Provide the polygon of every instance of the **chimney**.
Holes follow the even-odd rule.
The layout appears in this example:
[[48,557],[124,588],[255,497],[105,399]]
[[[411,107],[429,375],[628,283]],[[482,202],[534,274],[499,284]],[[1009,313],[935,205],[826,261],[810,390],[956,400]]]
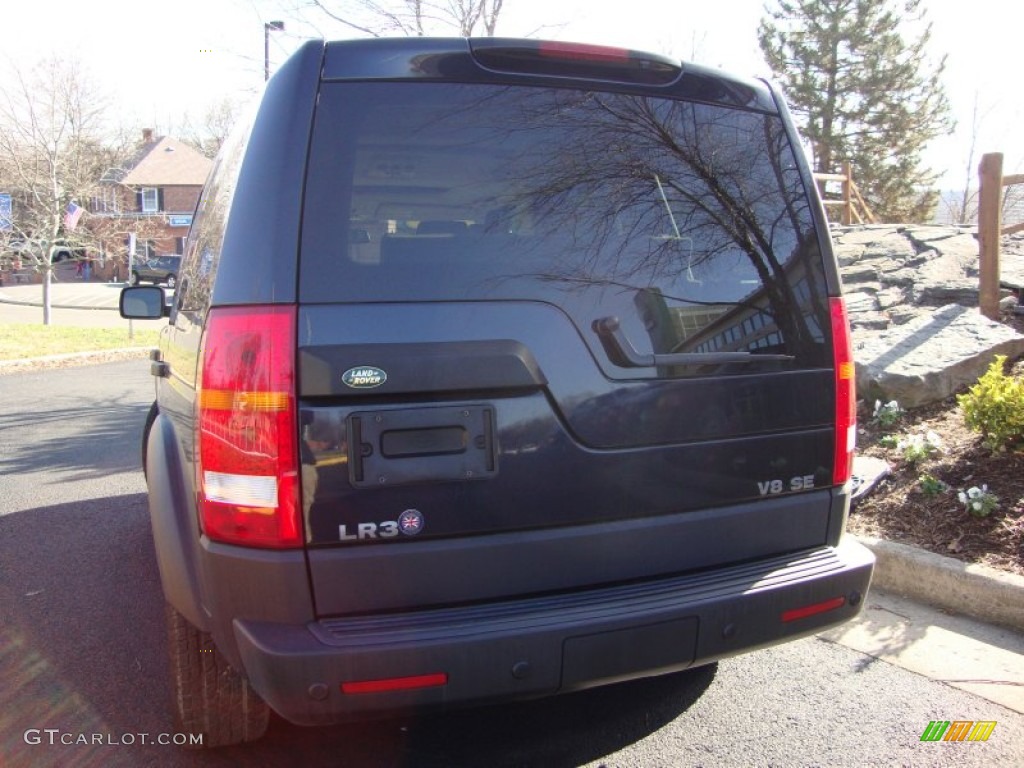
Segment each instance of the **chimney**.
[[153,129],[149,128],[142,129],[143,143],[146,144],[153,143]]

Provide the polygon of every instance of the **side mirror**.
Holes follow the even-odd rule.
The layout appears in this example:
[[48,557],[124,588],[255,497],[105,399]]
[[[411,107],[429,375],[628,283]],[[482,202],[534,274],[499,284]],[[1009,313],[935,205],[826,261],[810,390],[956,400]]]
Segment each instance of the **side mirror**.
[[119,310],[122,317],[128,319],[158,319],[169,316],[170,312],[165,297],[164,289],[159,286],[134,286],[122,288],[119,300]]

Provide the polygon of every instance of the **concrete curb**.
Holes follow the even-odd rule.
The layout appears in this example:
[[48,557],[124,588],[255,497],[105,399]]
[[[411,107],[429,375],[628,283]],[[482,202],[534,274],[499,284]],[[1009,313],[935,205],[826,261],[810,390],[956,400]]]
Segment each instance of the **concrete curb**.
[[970,564],[905,545],[871,537],[857,536],[857,540],[872,550],[876,557],[873,586],[947,610],[974,618],[984,622],[1002,625],[1019,632],[1024,632],[1024,577],[975,564]]
[[50,367],[58,367],[65,364],[79,364],[113,362],[122,360],[147,358],[152,347],[127,347],[96,351],[53,355],[16,360],[0,360],[0,375],[16,371]]

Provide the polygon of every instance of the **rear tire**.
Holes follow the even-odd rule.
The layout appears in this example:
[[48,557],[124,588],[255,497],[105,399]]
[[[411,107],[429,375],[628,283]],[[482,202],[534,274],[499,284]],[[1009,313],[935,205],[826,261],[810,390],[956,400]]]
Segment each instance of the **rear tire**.
[[143,429],[141,444],[141,458],[144,477],[148,478],[147,462],[148,450],[148,443],[149,435],[156,418],[159,413],[158,405],[155,401],[151,406],[147,414]]
[[166,280],[166,284],[168,288],[173,289],[176,287],[176,277],[173,275],[169,275]]
[[137,272],[133,271],[130,275],[128,281],[130,286],[135,286],[139,284],[139,276]]
[[193,749],[218,747],[254,741],[264,736],[269,722],[269,707],[250,686],[248,680],[231,667],[216,647],[210,634],[198,630],[170,605],[166,603],[166,610],[175,732],[186,734],[203,734],[202,743],[185,745]]

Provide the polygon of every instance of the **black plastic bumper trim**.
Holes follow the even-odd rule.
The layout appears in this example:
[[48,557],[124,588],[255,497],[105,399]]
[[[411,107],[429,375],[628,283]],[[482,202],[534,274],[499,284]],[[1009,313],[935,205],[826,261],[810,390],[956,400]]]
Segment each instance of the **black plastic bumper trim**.
[[[244,668],[254,687],[282,717],[297,724],[322,724],[401,709],[541,696],[619,680],[669,672],[807,635],[850,619],[859,612],[869,586],[874,559],[869,551],[850,539],[840,545],[704,573],[588,591],[489,604],[387,615],[329,619],[300,626],[236,620],[234,626]],[[346,698],[340,691],[341,682],[417,676],[428,672],[448,674],[447,686]],[[847,597],[840,608],[795,621],[782,622],[783,613],[839,596]],[[636,637],[650,646],[637,663],[624,664],[622,657],[635,652]]]

